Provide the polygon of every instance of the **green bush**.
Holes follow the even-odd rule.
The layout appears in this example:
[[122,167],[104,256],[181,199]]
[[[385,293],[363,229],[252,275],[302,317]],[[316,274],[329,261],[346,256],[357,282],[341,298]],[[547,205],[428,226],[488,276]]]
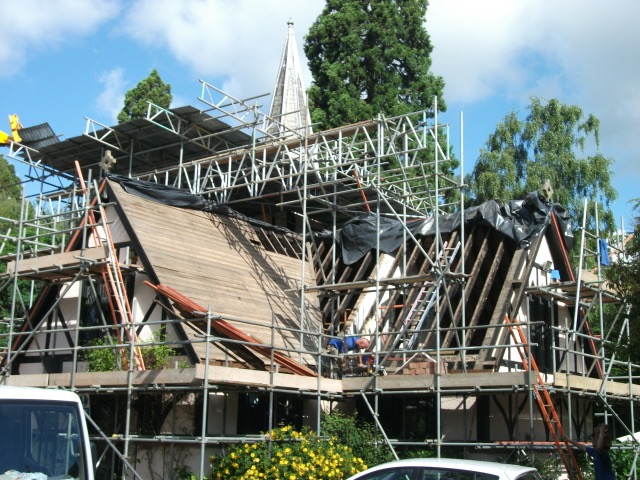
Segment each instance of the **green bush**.
[[175,479],[178,480],[197,480],[197,476],[193,473],[189,467],[185,466],[180,466],[175,469]]
[[[172,348],[165,344],[157,344],[155,345],[141,345],[141,350],[144,363],[146,369],[158,369],[165,368],[167,359],[175,353]],[[154,343],[156,337],[154,335]]]
[[[89,349],[84,352],[84,357],[88,364],[89,371],[96,372],[100,372],[121,370],[122,364],[120,354],[124,351],[128,359],[129,348],[125,347],[117,348],[93,348]],[[174,354],[174,350],[166,344],[157,343],[148,345],[141,344],[140,349],[145,367],[145,369],[158,369],[165,368],[168,357]],[[103,338],[93,340],[89,345],[96,347],[112,345],[109,340]],[[155,334],[151,343],[156,343],[158,338]]]
[[[94,372],[103,372],[119,370],[120,369],[118,356],[115,348],[92,348],[84,351],[84,357],[88,364],[89,371]],[[107,339],[95,339],[88,344],[93,347],[103,347],[111,344]]]
[[367,422],[362,420],[356,415],[348,416],[334,411],[333,413],[324,415],[321,424],[321,431],[323,435],[329,436],[335,438],[337,442],[349,446],[357,457],[360,457],[368,466],[372,466],[389,461],[394,460],[393,454],[389,447],[383,443],[383,437],[377,432],[373,423]]
[[[628,478],[634,465],[635,455],[635,451],[632,449],[611,449],[610,453],[613,469],[617,479],[621,479]],[[631,446],[631,444],[627,442],[626,446]]]
[[364,462],[353,454],[351,448],[332,439],[328,440],[321,439],[309,430],[299,432],[294,430],[289,426],[270,431],[267,441],[250,444],[247,443],[233,447],[224,457],[212,457],[212,468],[211,479],[285,479],[289,480],[306,479],[311,480],[344,479],[367,468]]

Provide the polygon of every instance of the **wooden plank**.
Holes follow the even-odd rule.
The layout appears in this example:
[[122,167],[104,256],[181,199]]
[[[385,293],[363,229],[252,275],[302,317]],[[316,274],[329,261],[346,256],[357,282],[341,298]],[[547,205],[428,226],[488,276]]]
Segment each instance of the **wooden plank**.
[[[281,373],[276,373],[220,366],[208,366],[208,377],[210,385],[249,385],[257,387],[271,387],[313,392],[318,390],[338,394],[342,392],[342,381],[333,379],[304,377]],[[205,365],[199,365],[194,368],[149,370],[134,372],[132,380],[133,386],[146,386],[150,385],[167,386],[179,386],[192,385],[197,388],[204,384],[205,372]],[[75,387],[80,389],[93,388],[127,387],[128,383],[127,372],[121,371],[113,372],[79,372],[75,374]],[[71,373],[62,373],[60,374],[29,374],[13,375],[7,378],[7,384],[14,386],[25,386],[43,388],[71,388]]]
[[5,376],[6,384],[11,386],[26,387],[47,387],[49,380],[49,374],[20,374],[18,375],[12,375],[6,378]]
[[[515,386],[528,386],[528,377],[527,372],[481,372],[476,373],[461,373],[440,375],[440,389],[468,389],[472,391],[478,388],[503,388]],[[415,390],[427,391],[436,389],[435,375],[386,375],[378,378],[376,388],[388,391]],[[353,392],[371,388],[373,384],[370,377],[346,377],[342,379],[344,392]]]
[[[602,386],[602,380],[563,373],[555,373],[553,377],[553,386],[564,388],[569,387],[573,390],[583,390],[591,392],[599,392]],[[618,395],[628,397],[630,393],[634,396],[640,396],[640,385],[611,381],[605,381],[606,394],[611,395]]]
[[266,387],[271,386],[299,391],[317,392],[318,387],[321,391],[334,393],[338,394],[342,392],[342,384],[341,380],[330,379],[326,378],[316,378],[296,376],[288,374],[263,372],[253,370],[239,369],[231,369],[227,367],[217,366],[209,366],[209,377],[212,382],[220,384],[223,383],[233,385],[249,385],[257,387]]
[[57,272],[77,270],[83,262],[98,262],[103,261],[109,256],[105,246],[88,248],[83,250],[77,250],[46,255],[42,256],[11,261],[7,263],[7,273],[12,274],[16,273],[22,276],[36,276],[40,274],[44,275],[48,272]]

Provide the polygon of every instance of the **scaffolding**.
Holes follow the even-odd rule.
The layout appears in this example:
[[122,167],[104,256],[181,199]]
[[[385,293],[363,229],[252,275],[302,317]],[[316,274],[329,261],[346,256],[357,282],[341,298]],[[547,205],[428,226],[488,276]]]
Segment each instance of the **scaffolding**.
[[[175,478],[175,467],[188,463],[204,478],[209,455],[230,443],[265,440],[264,434],[229,423],[244,402],[257,402],[265,431],[288,421],[320,430],[321,415],[329,409],[357,407],[375,423],[394,454],[400,449],[433,449],[437,455],[458,454],[511,461],[523,452],[534,457],[560,451],[559,471],[581,479],[580,467],[562,435],[585,435],[596,417],[614,423],[616,432],[632,433],[640,390],[634,385],[638,367],[615,357],[616,347],[630,337],[627,306],[605,285],[598,267],[592,279],[583,278],[582,259],[591,255],[583,227],[577,274],[566,263],[562,281],[551,281],[549,268],[538,263],[542,234],[522,250],[489,228],[461,221],[456,228],[444,228],[452,215],[465,211],[462,148],[459,167],[449,149],[449,126],[438,122],[437,108],[391,118],[383,117],[313,134],[272,127],[279,122],[263,113],[257,97],[240,100],[203,81],[199,98],[204,108],[164,109],[150,103],[146,118],[113,128],[88,120],[84,136],[41,152],[10,141],[8,157],[27,168],[20,219],[5,219],[0,253],[6,266],[0,289],[11,297],[2,352],[2,383],[72,389],[84,395],[90,407],[102,472],[140,477],[130,466],[146,460],[155,478]],[[271,254],[295,260],[300,272],[280,292],[297,304],[295,320],[288,323],[274,312],[266,326],[240,310],[223,314],[150,277],[148,286],[157,295],[147,311],[141,309],[128,281],[142,274],[138,256],[144,246],[121,243],[122,207],[106,172],[183,190],[204,200],[214,214],[223,207],[251,225],[252,242]],[[396,248],[387,252],[380,233],[356,261],[345,262],[339,237],[346,224],[362,217],[379,233],[389,221],[399,226]],[[358,368],[358,354],[344,354],[346,364],[356,363],[338,379],[330,375],[334,360],[324,347],[329,339],[358,334],[371,340],[370,363]],[[90,352],[112,352],[119,371],[87,371]],[[176,353],[160,367],[145,361],[145,353],[166,345]],[[610,337],[603,322],[605,305],[619,305]],[[430,234],[418,234],[411,225],[430,218]],[[561,244],[561,230],[552,219],[547,234]],[[81,320],[101,301],[110,308],[97,308],[91,325]],[[596,317],[600,334],[591,333],[587,319]],[[614,406],[627,403],[628,415],[623,420]],[[499,418],[505,425],[490,427],[491,418]],[[166,474],[151,465],[159,460]],[[496,308],[487,314],[487,298]],[[533,275],[545,279],[532,285]]]

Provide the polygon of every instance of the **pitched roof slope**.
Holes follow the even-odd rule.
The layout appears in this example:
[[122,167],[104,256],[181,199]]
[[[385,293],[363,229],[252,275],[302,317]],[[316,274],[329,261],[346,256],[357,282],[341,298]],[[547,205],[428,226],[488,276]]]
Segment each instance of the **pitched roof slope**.
[[[254,228],[238,220],[220,215],[168,206],[127,193],[116,183],[110,182],[111,191],[130,230],[142,250],[139,254],[149,274],[155,280],[176,290],[198,304],[209,307],[212,313],[231,320],[233,325],[266,344],[271,344],[271,323],[278,328],[299,329],[298,318],[305,317],[305,330],[318,332],[322,329],[316,296],[310,293],[305,300],[306,316],[300,315],[300,298],[295,289],[300,286],[301,259],[269,251],[264,248]],[[276,329],[273,336],[275,348],[300,349],[299,333]],[[318,348],[310,335],[303,339],[305,350],[313,352]],[[306,284],[313,284],[313,268],[306,268]],[[204,344],[194,344],[200,358],[204,358]],[[185,333],[194,339],[194,330],[185,327]],[[212,356],[220,358],[221,352],[217,351]],[[313,363],[309,355],[306,363]]]

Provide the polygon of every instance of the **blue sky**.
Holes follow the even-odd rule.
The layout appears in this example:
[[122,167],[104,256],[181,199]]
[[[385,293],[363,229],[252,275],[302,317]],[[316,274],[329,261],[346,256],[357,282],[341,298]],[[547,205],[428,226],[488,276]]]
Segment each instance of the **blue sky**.
[[[25,126],[48,122],[63,139],[82,134],[85,127],[85,117],[112,126],[123,102],[124,93],[156,68],[165,82],[171,85],[175,106],[190,105],[205,107],[198,99],[201,79],[240,99],[271,92],[287,31],[287,20],[293,20],[302,62],[307,65],[302,53],[303,37],[324,6],[324,0],[113,0],[23,0],[4,5],[0,44],[0,130],[8,130],[8,114],[17,113]],[[557,98],[564,103],[580,106],[586,114],[592,113],[601,120],[601,153],[613,159],[614,186],[621,196],[612,208],[628,229],[632,224],[632,211],[626,200],[639,197],[640,171],[640,63],[636,57],[640,42],[640,2],[629,0],[606,2],[599,0],[431,0],[425,24],[434,45],[432,72],[443,77],[446,83],[444,98],[449,110],[439,118],[451,124],[454,150],[459,154],[460,113],[464,115],[464,146],[465,172],[470,172],[478,152],[496,125],[511,109],[524,115],[530,97]]]

